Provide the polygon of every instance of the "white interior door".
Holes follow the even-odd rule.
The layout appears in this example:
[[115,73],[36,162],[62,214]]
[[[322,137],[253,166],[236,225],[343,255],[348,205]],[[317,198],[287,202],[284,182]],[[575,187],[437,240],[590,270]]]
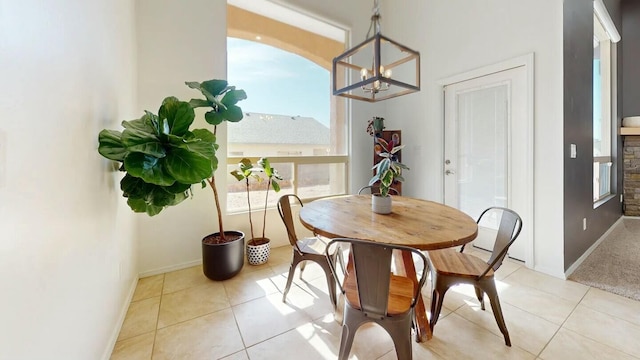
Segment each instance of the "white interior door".
[[[445,204],[460,209],[476,220],[483,210],[491,206],[498,206],[510,208],[522,215],[526,208],[527,144],[526,138],[527,126],[527,74],[524,66],[511,69],[452,84],[445,86],[445,109],[444,194]],[[478,238],[473,242],[474,246],[488,250],[492,250],[499,219],[480,225]],[[509,253],[510,257],[525,261],[528,239],[523,239],[526,235],[522,234],[511,247]]]

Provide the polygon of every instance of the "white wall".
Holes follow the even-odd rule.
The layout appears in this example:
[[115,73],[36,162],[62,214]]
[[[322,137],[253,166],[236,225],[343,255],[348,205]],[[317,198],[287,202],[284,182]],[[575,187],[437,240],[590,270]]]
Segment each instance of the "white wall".
[[404,6],[394,6],[388,1],[383,2],[382,19],[383,34],[421,52],[422,91],[418,93],[386,101],[387,124],[398,123],[403,131],[403,162],[412,168],[405,175],[403,190],[406,195],[438,201],[443,201],[443,95],[439,80],[467,71],[530,53],[535,53],[535,103],[534,164],[535,269],[563,277],[563,225],[562,221],[563,173],[562,150],[563,146],[562,19],[562,2],[551,0],[505,0],[479,1],[453,0],[407,0]]
[[136,249],[132,214],[119,199],[119,176],[97,152],[98,132],[104,127],[113,127],[134,114],[135,86],[135,53],[132,3],[127,0],[72,1],[0,0],[0,174],[0,359],[99,359],[109,355],[137,276]]

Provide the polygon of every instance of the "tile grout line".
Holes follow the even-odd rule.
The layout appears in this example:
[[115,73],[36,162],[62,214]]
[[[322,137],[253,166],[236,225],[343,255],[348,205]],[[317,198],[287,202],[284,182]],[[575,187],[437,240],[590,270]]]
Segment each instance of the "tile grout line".
[[559,326],[558,328],[544,346],[538,355],[536,356],[541,357],[541,355],[551,342],[556,336],[560,330],[561,329],[563,329],[564,325],[584,299],[591,288],[590,286],[589,288],[576,304],[572,310],[569,314]]
[[166,276],[166,273],[163,273],[162,280],[162,285],[160,295],[160,301],[158,307],[158,313],[156,317],[156,322],[154,332],[154,337],[151,352],[151,360],[153,357],[153,355],[155,351],[156,345],[156,340],[157,338],[159,318],[162,301],[162,300],[164,296],[164,288]]
[[[620,348],[609,345],[602,342],[597,339],[579,333],[570,329],[565,328],[565,330],[570,331],[580,336],[593,341],[601,345],[611,348],[628,355],[632,357],[637,358],[636,356],[627,352]],[[590,307],[581,303],[586,296],[586,293],[576,306],[580,305],[591,310],[618,320],[623,321],[632,326],[640,328],[640,325],[630,322],[626,320],[610,314],[601,311]],[[587,293],[592,289],[602,290],[594,287],[589,287],[589,291]]]

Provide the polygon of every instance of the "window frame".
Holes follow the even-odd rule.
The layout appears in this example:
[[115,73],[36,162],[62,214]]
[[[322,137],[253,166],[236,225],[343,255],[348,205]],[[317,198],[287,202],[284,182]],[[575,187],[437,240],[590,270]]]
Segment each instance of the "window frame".
[[[594,104],[592,111],[594,115],[593,125],[595,134],[598,130],[600,134],[599,154],[596,152],[595,139],[594,135],[593,158],[593,173],[592,180],[594,209],[614,196],[613,169],[612,155],[615,133],[612,129],[612,124],[615,117],[615,106],[617,99],[616,83],[617,69],[615,64],[616,60],[616,43],[620,38],[614,25],[601,0],[594,0],[594,28],[593,35],[594,51],[599,44],[600,73],[600,99],[593,98]],[[600,101],[601,109],[600,129],[596,130],[595,111],[595,101]],[[592,86],[596,86],[595,77]],[[592,61],[595,61],[595,54]]]
[[[299,167],[304,165],[325,164],[341,164],[344,168],[344,177],[339,171],[337,176],[330,179],[332,188],[344,189],[341,191],[316,197],[300,196],[305,203],[322,197],[347,194],[349,190],[349,165],[350,153],[349,138],[350,126],[348,105],[346,101],[332,96],[328,105],[330,112],[330,132],[333,142],[330,146],[337,155],[285,155],[279,156],[275,154],[263,155],[268,157],[272,167],[283,163],[292,164],[292,187],[287,189],[299,196],[297,176]],[[253,21],[242,21],[229,19],[227,36],[252,41],[263,43],[300,56],[324,68],[331,72],[331,61],[334,55],[344,50],[348,44],[348,30],[342,29],[343,38],[340,42],[335,31],[336,27],[329,22],[314,18],[316,22],[321,21],[327,26],[334,28],[332,36],[309,30],[299,29],[302,31],[311,32],[338,42],[342,48],[338,51],[320,51],[323,47],[316,41],[309,41],[309,49],[295,43],[296,37],[291,37],[291,31],[299,27],[289,28],[289,32],[282,32],[282,26],[288,26],[285,21],[274,18],[267,18],[267,22],[271,21],[278,22],[279,31],[274,27],[271,33],[264,22],[260,30],[266,33],[258,34],[256,28],[251,25]],[[244,151],[244,156],[237,156],[227,153],[220,156],[225,156],[228,166],[236,164],[243,158],[247,158],[256,163],[260,154],[250,154]],[[228,214],[246,213],[247,209],[229,207],[228,195],[224,210]],[[255,16],[235,9],[233,12],[246,20],[245,16]],[[299,14],[299,17],[310,17],[305,14]],[[282,39],[275,35],[279,33],[283,35]],[[293,43],[288,43],[286,39],[293,39]],[[341,140],[334,144],[333,140],[337,138]],[[326,91],[330,91],[330,80]],[[248,112],[260,111],[258,108]],[[260,41],[255,40],[260,34]],[[342,183],[335,184],[335,180]],[[261,16],[260,21],[264,21]]]

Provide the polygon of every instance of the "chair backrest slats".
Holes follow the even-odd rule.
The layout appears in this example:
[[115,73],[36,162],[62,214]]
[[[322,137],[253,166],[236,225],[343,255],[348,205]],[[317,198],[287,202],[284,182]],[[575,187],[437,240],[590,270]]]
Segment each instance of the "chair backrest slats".
[[303,206],[301,201],[297,195],[291,194],[280,196],[277,205],[278,211],[283,222],[286,228],[289,241],[292,246],[299,251],[297,244],[298,237],[295,232],[295,227],[292,212],[290,200],[291,198],[295,198],[299,202],[300,206]]
[[[416,255],[422,263],[422,268],[427,269],[427,259],[421,251],[411,247],[381,243],[364,240],[344,238],[335,238],[327,245],[325,253],[335,279],[342,293],[346,293],[342,279],[338,274],[332,254],[337,246],[342,246],[343,251],[348,244],[351,249],[350,255],[355,275],[361,310],[369,316],[383,317],[387,315],[391,276],[391,263],[393,250],[406,251]],[[417,285],[414,289],[413,297],[410,307],[414,307],[420,295],[420,291],[426,280],[428,271],[423,271]]]
[[495,241],[490,259],[487,261],[488,267],[486,271],[480,276],[484,276],[491,268],[495,271],[500,267],[507,254],[509,248],[519,235],[522,227],[522,221],[519,215],[511,209],[500,207],[490,207],[481,214],[478,220],[478,225],[486,214],[493,212],[499,212],[501,216]]
[[387,315],[390,275],[392,249],[373,243],[353,243],[351,249],[354,262],[354,267],[361,309],[370,316],[380,317],[381,318]]

